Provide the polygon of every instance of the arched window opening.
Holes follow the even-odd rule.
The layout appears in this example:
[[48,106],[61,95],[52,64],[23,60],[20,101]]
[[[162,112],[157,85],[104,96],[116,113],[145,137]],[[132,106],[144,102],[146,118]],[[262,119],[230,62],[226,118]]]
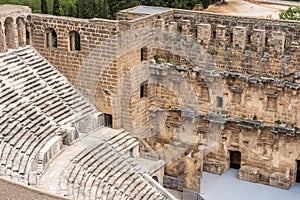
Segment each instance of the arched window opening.
[[69,34],[69,47],[70,51],[79,51],[81,50],[80,37],[79,33],[75,31],[71,31]]
[[[2,28],[0,28],[0,52],[4,52],[4,38],[2,30]],[[1,21],[0,23],[0,27],[2,27]]]
[[6,44],[7,48],[14,49],[15,47],[15,37],[14,26],[14,22],[12,18],[10,17],[6,18],[6,19],[4,23],[5,29],[5,34]]
[[50,28],[46,30],[46,37],[45,39],[46,45],[45,44],[46,48],[57,48],[57,35],[54,29]]
[[18,17],[17,20],[18,37],[18,42],[20,47],[24,47],[26,44],[26,32],[24,19],[20,17]]

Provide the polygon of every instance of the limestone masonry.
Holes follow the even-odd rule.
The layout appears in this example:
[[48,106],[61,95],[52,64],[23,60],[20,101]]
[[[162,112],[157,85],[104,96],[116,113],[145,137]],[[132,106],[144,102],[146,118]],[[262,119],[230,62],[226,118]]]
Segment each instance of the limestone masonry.
[[[170,199],[175,198],[156,182],[170,189],[182,191],[192,196],[199,192],[202,171],[220,174],[230,168],[238,168],[238,178],[285,189],[300,181],[300,103],[299,99],[300,85],[300,22],[230,16],[176,9],[139,6],[121,11],[117,15],[117,20],[93,19],[80,19],[38,14],[32,14],[28,7],[5,5],[0,7],[0,24],[1,122],[1,175],[47,190],[52,175],[54,186],[47,191],[66,196],[82,199],[106,198],[110,199],[137,198]],[[85,151],[79,142],[86,145]],[[24,137],[35,137],[32,141]]]

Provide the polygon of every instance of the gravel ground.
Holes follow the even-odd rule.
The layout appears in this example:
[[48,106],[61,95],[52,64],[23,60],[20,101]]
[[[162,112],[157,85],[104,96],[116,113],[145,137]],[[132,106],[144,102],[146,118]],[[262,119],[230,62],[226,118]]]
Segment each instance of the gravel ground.
[[45,193],[42,191],[31,188],[27,186],[24,186],[20,184],[1,178],[0,179],[0,200],[67,200],[67,198],[65,198]]

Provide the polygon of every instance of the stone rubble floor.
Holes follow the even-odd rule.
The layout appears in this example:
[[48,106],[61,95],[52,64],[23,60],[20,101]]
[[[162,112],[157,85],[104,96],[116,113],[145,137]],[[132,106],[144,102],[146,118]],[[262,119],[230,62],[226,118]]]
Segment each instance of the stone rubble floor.
[[222,174],[221,176],[205,172],[203,172],[203,178],[201,182],[201,193],[202,197],[206,200],[300,200],[300,183],[297,183],[288,189],[290,190],[285,190],[261,184],[244,181],[237,179],[237,170],[231,169]]

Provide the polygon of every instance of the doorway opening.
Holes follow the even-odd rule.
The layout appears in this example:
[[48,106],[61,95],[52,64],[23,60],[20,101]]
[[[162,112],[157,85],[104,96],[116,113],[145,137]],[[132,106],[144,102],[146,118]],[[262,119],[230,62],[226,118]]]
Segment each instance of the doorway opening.
[[241,153],[238,151],[229,151],[230,157],[230,168],[237,169],[237,170],[240,169],[241,161]]
[[298,160],[296,161],[297,169],[296,178],[296,182],[300,183],[300,160]]
[[112,115],[110,114],[104,114],[104,122],[106,127],[108,127],[112,128],[112,122],[113,124],[112,119]]

